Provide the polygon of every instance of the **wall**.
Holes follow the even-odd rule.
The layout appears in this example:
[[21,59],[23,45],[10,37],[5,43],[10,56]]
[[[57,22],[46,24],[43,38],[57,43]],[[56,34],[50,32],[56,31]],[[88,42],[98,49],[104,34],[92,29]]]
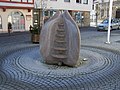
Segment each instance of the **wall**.
[[[3,12],[3,9],[0,8],[0,14],[2,18],[2,27],[4,28],[0,29],[0,31],[7,32],[8,30],[7,26],[8,22],[8,16],[11,12],[18,11],[22,12],[25,18],[25,30],[29,30],[29,26],[32,25],[32,9],[31,12],[28,12],[28,9],[5,9],[7,10]],[[26,16],[31,16],[31,18],[27,18]]]
[[64,2],[64,0],[58,0],[57,2],[53,1],[48,1],[47,6],[48,9],[52,8],[57,9],[61,9],[70,10],[74,10],[87,11],[91,11],[92,9],[92,0],[89,0],[88,4],[82,4],[76,3],[76,0],[71,0],[70,4],[69,2]]
[[[45,3],[46,10],[47,9],[58,9],[62,10],[60,9],[67,10],[74,10],[87,11],[91,11],[92,9],[93,0],[88,0],[88,4],[82,4],[84,3],[79,4],[81,3],[76,3],[76,0],[70,0],[70,2],[64,2],[64,0],[51,1],[49,0],[48,1],[44,1]],[[41,0],[40,0],[39,4],[37,3],[38,4],[38,8],[41,8]],[[35,3],[39,1],[37,0],[35,0]],[[83,3],[83,0],[82,1]]]
[[[98,13],[99,11],[98,19],[102,19],[101,20],[108,18],[109,14],[109,3],[108,2],[106,3],[101,3],[99,4],[99,8]],[[112,18],[115,18],[116,16],[116,12],[118,8],[119,10],[120,6],[120,1],[116,1],[114,0],[113,4],[112,13]],[[102,9],[104,12],[103,16],[102,14]],[[101,16],[102,16],[102,17],[101,18]]]
[[[85,12],[84,16],[85,15],[87,14],[88,15],[83,17],[85,18],[84,21],[84,25],[82,26],[89,26],[90,22],[90,11],[92,11],[92,8],[93,0],[88,0],[88,4],[83,4],[83,1],[85,0],[82,0],[82,3],[76,3],[76,0],[70,0],[70,2],[64,2],[64,0],[51,1],[49,0],[46,1],[44,0],[45,5],[44,3],[45,6],[43,7],[47,10],[68,10],[74,12],[74,11]],[[43,8],[41,5],[42,0],[41,2],[41,0],[39,1],[40,0],[35,0],[35,3],[37,3],[36,6],[39,6],[36,8],[40,9]],[[37,1],[38,2],[40,3],[38,5]]]

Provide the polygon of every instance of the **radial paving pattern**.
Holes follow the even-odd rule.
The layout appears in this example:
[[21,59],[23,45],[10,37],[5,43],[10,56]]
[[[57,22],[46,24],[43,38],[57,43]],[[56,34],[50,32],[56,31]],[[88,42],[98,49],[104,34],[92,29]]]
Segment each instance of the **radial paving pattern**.
[[120,84],[120,80],[119,82],[120,76],[120,64],[119,66],[120,60],[120,53],[110,49],[106,49],[102,48],[87,46],[82,46],[81,50],[81,54],[80,52],[82,58],[87,58],[87,61],[83,61],[81,65],[77,67],[69,67],[65,66],[49,65],[45,64],[40,55],[38,46],[30,45],[27,46],[17,47],[12,48],[7,51],[3,50],[0,55],[0,90],[120,90],[120,88],[118,84]]

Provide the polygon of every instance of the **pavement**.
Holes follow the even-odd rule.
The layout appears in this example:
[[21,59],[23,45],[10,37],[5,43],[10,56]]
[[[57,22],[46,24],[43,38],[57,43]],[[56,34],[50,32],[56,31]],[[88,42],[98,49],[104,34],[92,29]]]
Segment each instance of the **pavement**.
[[[106,44],[107,38],[107,32],[98,32],[95,27],[87,27],[83,28],[80,28],[81,36],[81,44],[80,57],[82,58],[81,63],[79,66],[75,67],[59,66],[55,65],[47,65],[43,60],[41,55],[39,51],[39,44],[32,44],[30,40],[32,35],[28,32],[21,32],[11,33],[11,36],[6,33],[4,33],[0,34],[0,90],[120,90],[120,59],[120,31],[118,30],[111,31],[111,33],[110,44]],[[86,59],[85,61],[82,59]]]

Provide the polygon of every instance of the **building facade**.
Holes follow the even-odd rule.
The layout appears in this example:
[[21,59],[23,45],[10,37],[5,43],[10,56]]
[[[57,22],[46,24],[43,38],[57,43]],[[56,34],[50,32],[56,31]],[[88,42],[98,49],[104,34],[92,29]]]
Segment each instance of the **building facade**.
[[29,30],[29,27],[32,23],[33,16],[32,15],[32,11],[34,7],[34,0],[0,0],[0,32],[8,32],[8,23],[11,23],[12,25],[12,32],[19,31],[24,31]]
[[40,13],[40,17],[43,17],[39,19],[40,21],[40,26],[42,23],[42,21],[44,17],[44,21],[45,21],[53,15],[54,15],[57,10],[64,11],[64,10],[68,10],[71,15],[77,23],[81,26],[89,26],[90,24],[90,12],[92,9],[92,5],[93,1],[91,0],[35,0],[34,7],[35,5],[35,10],[36,10],[40,11],[37,13]]
[[[109,0],[98,0],[97,3],[97,7],[96,12],[97,10],[98,19],[102,20],[108,18],[109,16]],[[120,18],[120,0],[113,0],[112,14],[112,18]]]

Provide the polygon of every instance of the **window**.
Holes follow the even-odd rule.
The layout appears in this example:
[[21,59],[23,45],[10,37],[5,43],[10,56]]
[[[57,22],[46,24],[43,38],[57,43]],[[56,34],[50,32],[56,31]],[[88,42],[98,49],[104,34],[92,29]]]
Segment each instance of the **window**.
[[83,4],[88,4],[88,0],[83,0]]
[[54,10],[50,11],[50,16],[53,16],[56,12],[57,11]]
[[27,2],[27,0],[22,0],[22,2]]
[[56,0],[49,0],[52,1],[58,1]]
[[101,19],[104,15],[104,9],[102,9],[101,12]]
[[32,0],[28,0],[29,3],[32,3]]
[[109,17],[109,8],[107,8],[107,17]]
[[13,2],[23,2],[32,3],[34,1],[32,0],[10,0]]
[[80,22],[81,14],[81,12],[76,12],[74,13],[75,15],[75,20],[78,24]]
[[81,0],[76,0],[76,3],[81,3]]
[[53,11],[50,11],[50,16],[53,16]]
[[2,29],[2,17],[0,15],[0,29]]
[[92,10],[95,10],[94,5],[92,5]]
[[48,11],[46,11],[44,12],[45,16],[48,16]]
[[70,2],[70,0],[64,0],[64,2]]

